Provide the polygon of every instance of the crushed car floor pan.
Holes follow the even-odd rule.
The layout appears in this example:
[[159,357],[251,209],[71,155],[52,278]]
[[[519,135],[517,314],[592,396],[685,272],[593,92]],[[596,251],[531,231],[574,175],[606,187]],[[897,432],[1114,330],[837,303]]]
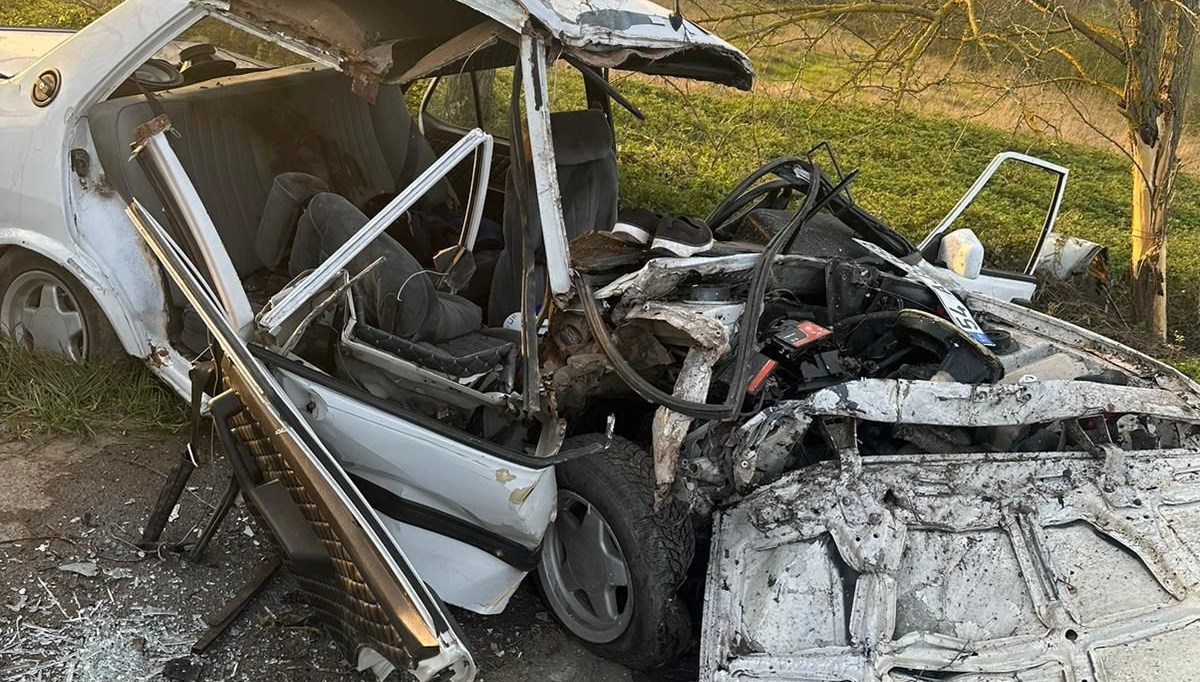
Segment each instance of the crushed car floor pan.
[[828,462],[790,474],[716,517],[706,593],[702,655],[702,680],[896,680],[1115,682],[1193,680],[1200,658],[1200,454],[1181,450],[1126,452],[1114,448],[1100,456],[1083,453],[888,456]]

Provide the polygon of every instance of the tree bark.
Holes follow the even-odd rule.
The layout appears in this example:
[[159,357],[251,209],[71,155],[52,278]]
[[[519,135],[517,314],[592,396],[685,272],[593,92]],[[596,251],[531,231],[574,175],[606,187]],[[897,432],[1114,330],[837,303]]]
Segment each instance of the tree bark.
[[1153,146],[1143,143],[1135,130],[1133,134],[1134,159],[1131,226],[1132,306],[1134,319],[1141,323],[1160,340],[1166,340],[1167,320],[1166,276],[1166,219],[1169,206],[1161,199],[1169,193],[1170,179],[1162,177],[1161,169],[1166,165],[1162,160],[1163,140]]
[[1167,328],[1166,265],[1167,243],[1167,222],[1178,165],[1178,150],[1188,93],[1196,31],[1194,15],[1199,0],[1179,0],[1171,4],[1153,0],[1130,0],[1126,18],[1129,37],[1123,110],[1130,128],[1130,151],[1133,161],[1131,240],[1132,296],[1133,317],[1161,340],[1166,340]]

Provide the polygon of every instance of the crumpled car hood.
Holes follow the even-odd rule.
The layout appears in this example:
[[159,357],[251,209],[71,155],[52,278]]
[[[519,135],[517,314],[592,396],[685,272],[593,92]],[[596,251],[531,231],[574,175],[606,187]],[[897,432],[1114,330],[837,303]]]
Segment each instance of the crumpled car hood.
[[[819,429],[833,451],[833,458],[789,472],[716,513],[707,580],[701,658],[702,680],[857,681],[1051,682],[1113,682],[1191,679],[1200,657],[1200,452],[1194,425],[1200,423],[1200,396],[1194,383],[1136,351],[1043,314],[970,295],[971,308],[1019,334],[1030,356],[1016,361],[1011,382],[975,387],[951,382],[865,379],[846,383],[764,409],[730,438],[735,464],[747,476],[809,431]],[[1130,385],[1022,377],[1024,371],[1080,373],[1070,365],[1082,359],[1119,368],[1131,377]],[[927,450],[878,453],[863,445],[864,429],[905,429],[911,443],[926,443]],[[1023,429],[1044,428],[1057,423],[1058,438],[1042,452],[1012,449],[1004,424]],[[954,442],[937,440],[944,427],[992,430],[992,446],[963,451]]]

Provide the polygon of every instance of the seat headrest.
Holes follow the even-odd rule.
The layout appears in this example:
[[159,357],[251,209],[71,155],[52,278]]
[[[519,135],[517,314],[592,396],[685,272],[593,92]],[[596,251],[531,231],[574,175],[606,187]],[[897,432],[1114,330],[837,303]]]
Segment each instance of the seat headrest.
[[552,134],[555,148],[556,162],[557,166],[566,166],[579,165],[603,159],[614,155],[613,135],[606,116],[602,111],[595,109],[578,111],[558,112],[551,115]]

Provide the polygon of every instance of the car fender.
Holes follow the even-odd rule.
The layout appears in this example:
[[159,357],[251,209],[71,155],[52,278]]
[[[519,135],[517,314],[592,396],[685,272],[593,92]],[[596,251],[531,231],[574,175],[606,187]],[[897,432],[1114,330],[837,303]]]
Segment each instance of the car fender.
[[[70,247],[34,229],[18,227],[0,227],[0,248],[21,248],[42,256],[64,268],[84,286],[96,301],[112,326],[126,351],[131,355],[146,359],[150,351],[148,343],[150,335],[140,321],[130,314],[131,306],[124,291],[113,283],[97,261],[79,249]],[[163,301],[161,286],[155,282],[147,286],[158,290],[156,297]]]
[[[147,281],[142,292],[144,300],[157,300],[162,322],[157,329],[148,328],[124,288],[115,285],[105,273],[116,269],[120,264],[110,263],[111,268],[105,269],[96,259],[79,249],[64,244],[34,229],[8,226],[0,228],[0,252],[13,248],[21,248],[42,256],[61,266],[80,282],[94,298],[128,353],[146,362],[150,369],[183,397],[187,397],[189,383],[187,377],[189,362],[171,346],[166,336],[166,297],[160,279],[156,277]],[[144,250],[140,243],[134,243],[135,248],[144,255]]]

